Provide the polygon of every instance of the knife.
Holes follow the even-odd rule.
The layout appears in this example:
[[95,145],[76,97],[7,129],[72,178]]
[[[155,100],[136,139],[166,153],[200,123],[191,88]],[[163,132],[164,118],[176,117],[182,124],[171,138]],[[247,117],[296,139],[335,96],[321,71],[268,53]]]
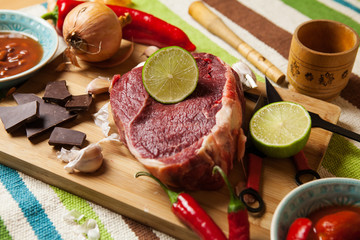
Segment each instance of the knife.
[[[323,119],[317,114],[313,112],[308,111],[310,115],[312,122],[312,127],[319,127],[324,129],[351,139],[360,142],[360,135],[349,130],[343,128],[337,125],[331,123]],[[281,97],[275,89],[275,88],[265,76],[266,83],[267,95],[267,97],[269,102],[273,102],[282,101]],[[268,91],[269,88],[269,93]]]

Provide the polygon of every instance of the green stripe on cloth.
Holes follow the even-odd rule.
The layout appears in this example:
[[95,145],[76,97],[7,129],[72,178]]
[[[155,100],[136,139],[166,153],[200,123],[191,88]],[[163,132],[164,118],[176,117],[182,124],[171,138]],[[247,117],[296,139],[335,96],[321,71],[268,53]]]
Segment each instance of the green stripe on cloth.
[[84,222],[89,219],[94,219],[97,223],[100,231],[101,239],[113,239],[110,234],[104,226],[99,218],[99,217],[93,210],[86,200],[77,196],[60,189],[56,187],[52,187],[54,191],[58,196],[60,200],[66,208],[70,211],[74,209],[82,214],[84,214],[85,218],[80,221],[80,225]]
[[358,156],[360,156],[360,150],[345,138],[339,135],[334,134],[330,141],[328,149],[323,159],[322,166],[326,168],[329,172],[338,177],[349,177],[353,178],[360,179],[360,173],[359,169],[360,165]]
[[134,5],[133,7],[139,10],[147,12],[168,22],[171,24],[183,29],[185,33],[189,36],[190,40],[195,44],[197,48],[197,52],[207,52],[219,57],[224,61],[230,65],[238,61],[235,57],[227,52],[227,51],[220,47],[199,31],[195,28],[190,25],[167,7],[157,0],[147,1],[149,0],[133,0]]
[[324,19],[324,18],[332,20],[341,22],[351,27],[360,34],[360,24],[353,20],[352,18],[345,15],[325,5],[324,4],[314,0],[282,0],[284,3],[294,8],[303,14],[307,16],[312,19]]
[[10,236],[8,231],[2,219],[0,217],[0,239],[3,240],[9,240],[13,238]]

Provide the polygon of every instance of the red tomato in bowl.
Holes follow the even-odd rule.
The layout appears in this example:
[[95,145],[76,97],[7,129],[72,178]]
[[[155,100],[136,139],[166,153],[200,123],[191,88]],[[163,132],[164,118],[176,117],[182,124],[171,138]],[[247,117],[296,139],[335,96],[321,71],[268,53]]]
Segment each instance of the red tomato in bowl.
[[318,238],[318,239],[325,240],[360,240],[360,214],[354,211],[347,210],[343,210],[335,213],[326,215],[317,221],[315,225],[315,232]]

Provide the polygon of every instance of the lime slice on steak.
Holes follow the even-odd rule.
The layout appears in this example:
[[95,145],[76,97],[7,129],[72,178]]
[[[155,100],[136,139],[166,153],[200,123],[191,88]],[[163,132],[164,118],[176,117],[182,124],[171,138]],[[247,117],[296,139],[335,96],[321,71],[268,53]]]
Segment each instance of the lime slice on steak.
[[160,49],[150,56],[145,63],[142,72],[142,78],[144,86],[149,95],[159,102],[168,104],[180,102],[192,93],[196,88],[199,76],[199,71],[195,59],[189,52],[182,48],[175,46]]
[[256,112],[251,119],[249,128],[254,145],[267,156],[277,158],[285,158],[293,156],[303,148],[306,144],[310,135],[311,127],[311,118],[306,109],[297,103],[289,102],[276,102],[265,106]]

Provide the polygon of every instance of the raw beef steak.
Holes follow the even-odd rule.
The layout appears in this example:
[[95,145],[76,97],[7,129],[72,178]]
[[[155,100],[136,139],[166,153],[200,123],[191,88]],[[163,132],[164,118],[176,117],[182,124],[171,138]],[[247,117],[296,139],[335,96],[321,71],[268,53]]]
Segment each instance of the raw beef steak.
[[196,90],[185,100],[176,104],[166,105],[158,102],[148,95],[142,83],[142,67],[135,68],[122,76],[115,75],[112,81],[112,87],[110,93],[110,101],[113,117],[119,131],[122,141],[127,144],[130,151],[148,170],[165,184],[189,190],[206,189],[216,189],[222,186],[223,182],[219,175],[212,175],[212,169],[214,165],[219,165],[227,174],[233,165],[233,161],[236,151],[240,151],[240,155],[243,154],[245,138],[241,128],[244,105],[243,91],[237,74],[230,67],[217,57],[207,53],[193,53],[199,69],[199,80]]

